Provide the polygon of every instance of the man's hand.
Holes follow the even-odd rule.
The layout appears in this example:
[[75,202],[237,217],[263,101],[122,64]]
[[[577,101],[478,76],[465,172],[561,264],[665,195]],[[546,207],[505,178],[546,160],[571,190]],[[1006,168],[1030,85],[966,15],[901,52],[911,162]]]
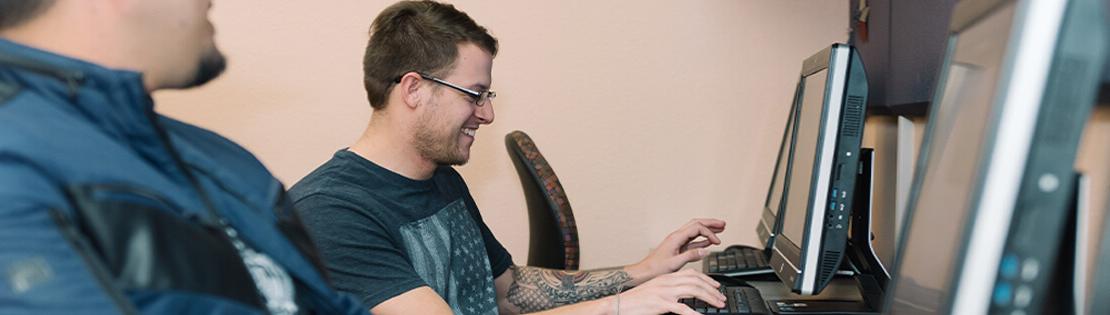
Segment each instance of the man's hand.
[[[721,308],[725,307],[725,296],[718,291],[721,284],[702,273],[687,269],[682,271],[666,274],[646,282],[619,295],[620,302],[613,309],[619,308],[621,314],[654,314],[671,313],[687,315],[699,314],[678,300],[682,298],[696,298],[716,307]],[[618,298],[614,296],[609,299]]]
[[676,271],[687,263],[699,260],[708,255],[708,251],[705,247],[722,243],[716,234],[722,232],[725,227],[725,221],[714,219],[694,219],[667,236],[659,246],[640,262],[627,267],[630,274],[633,278],[633,285],[644,282],[657,276]]

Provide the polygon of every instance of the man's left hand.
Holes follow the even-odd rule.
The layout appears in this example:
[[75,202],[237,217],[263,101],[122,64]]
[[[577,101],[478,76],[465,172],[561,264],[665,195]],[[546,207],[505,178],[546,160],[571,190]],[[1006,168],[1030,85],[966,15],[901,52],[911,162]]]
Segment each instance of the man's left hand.
[[641,261],[634,265],[628,266],[627,269],[632,277],[634,283],[641,283],[657,276],[677,271],[687,263],[699,260],[708,255],[708,246],[722,243],[716,235],[724,230],[726,222],[716,219],[694,219],[666,237],[660,245]]

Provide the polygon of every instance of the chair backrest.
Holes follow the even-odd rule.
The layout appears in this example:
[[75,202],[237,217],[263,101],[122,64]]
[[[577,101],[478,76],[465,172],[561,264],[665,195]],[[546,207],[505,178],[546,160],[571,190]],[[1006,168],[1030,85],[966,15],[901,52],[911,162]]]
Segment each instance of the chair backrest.
[[528,266],[567,270],[579,270],[579,245],[577,228],[571,207],[562,186],[554,172],[529,136],[521,131],[514,131],[506,135],[505,141],[509,154],[521,181],[529,213],[530,238]]

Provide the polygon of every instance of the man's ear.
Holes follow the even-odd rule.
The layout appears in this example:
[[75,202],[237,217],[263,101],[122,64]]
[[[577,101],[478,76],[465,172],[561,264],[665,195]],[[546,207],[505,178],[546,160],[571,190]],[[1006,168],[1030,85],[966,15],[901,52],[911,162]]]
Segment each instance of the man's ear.
[[402,98],[406,106],[414,109],[423,104],[427,97],[426,88],[422,83],[422,79],[418,73],[410,72],[402,76],[397,86],[402,93]]

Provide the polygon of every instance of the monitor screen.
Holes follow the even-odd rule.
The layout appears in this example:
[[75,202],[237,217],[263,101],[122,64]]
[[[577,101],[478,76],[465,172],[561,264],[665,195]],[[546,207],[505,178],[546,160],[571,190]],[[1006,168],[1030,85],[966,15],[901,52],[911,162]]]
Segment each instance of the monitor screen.
[[779,232],[774,230],[775,221],[781,209],[785,180],[790,173],[789,168],[790,151],[793,138],[794,115],[792,106],[781,143],[775,170],[769,190],[764,210],[769,212],[770,215],[764,215],[761,222],[768,231]]
[[802,101],[798,110],[793,159],[790,164],[794,166],[789,179],[790,187],[787,192],[785,216],[783,224],[783,236],[800,247],[802,243],[810,201],[811,185],[817,153],[818,138],[820,134],[826,83],[828,72],[826,68],[804,78],[802,97]]
[[963,250],[967,221],[971,216],[971,194],[978,182],[987,129],[991,119],[993,97],[997,92],[997,84],[1014,14],[1014,4],[1010,3],[982,19],[959,34],[950,58],[942,94],[935,103],[930,129],[925,139],[929,143],[922,168],[924,176],[918,181],[917,194],[902,250],[892,311],[901,314],[930,314],[947,311],[946,293],[951,291],[953,276],[957,270],[957,262]]

